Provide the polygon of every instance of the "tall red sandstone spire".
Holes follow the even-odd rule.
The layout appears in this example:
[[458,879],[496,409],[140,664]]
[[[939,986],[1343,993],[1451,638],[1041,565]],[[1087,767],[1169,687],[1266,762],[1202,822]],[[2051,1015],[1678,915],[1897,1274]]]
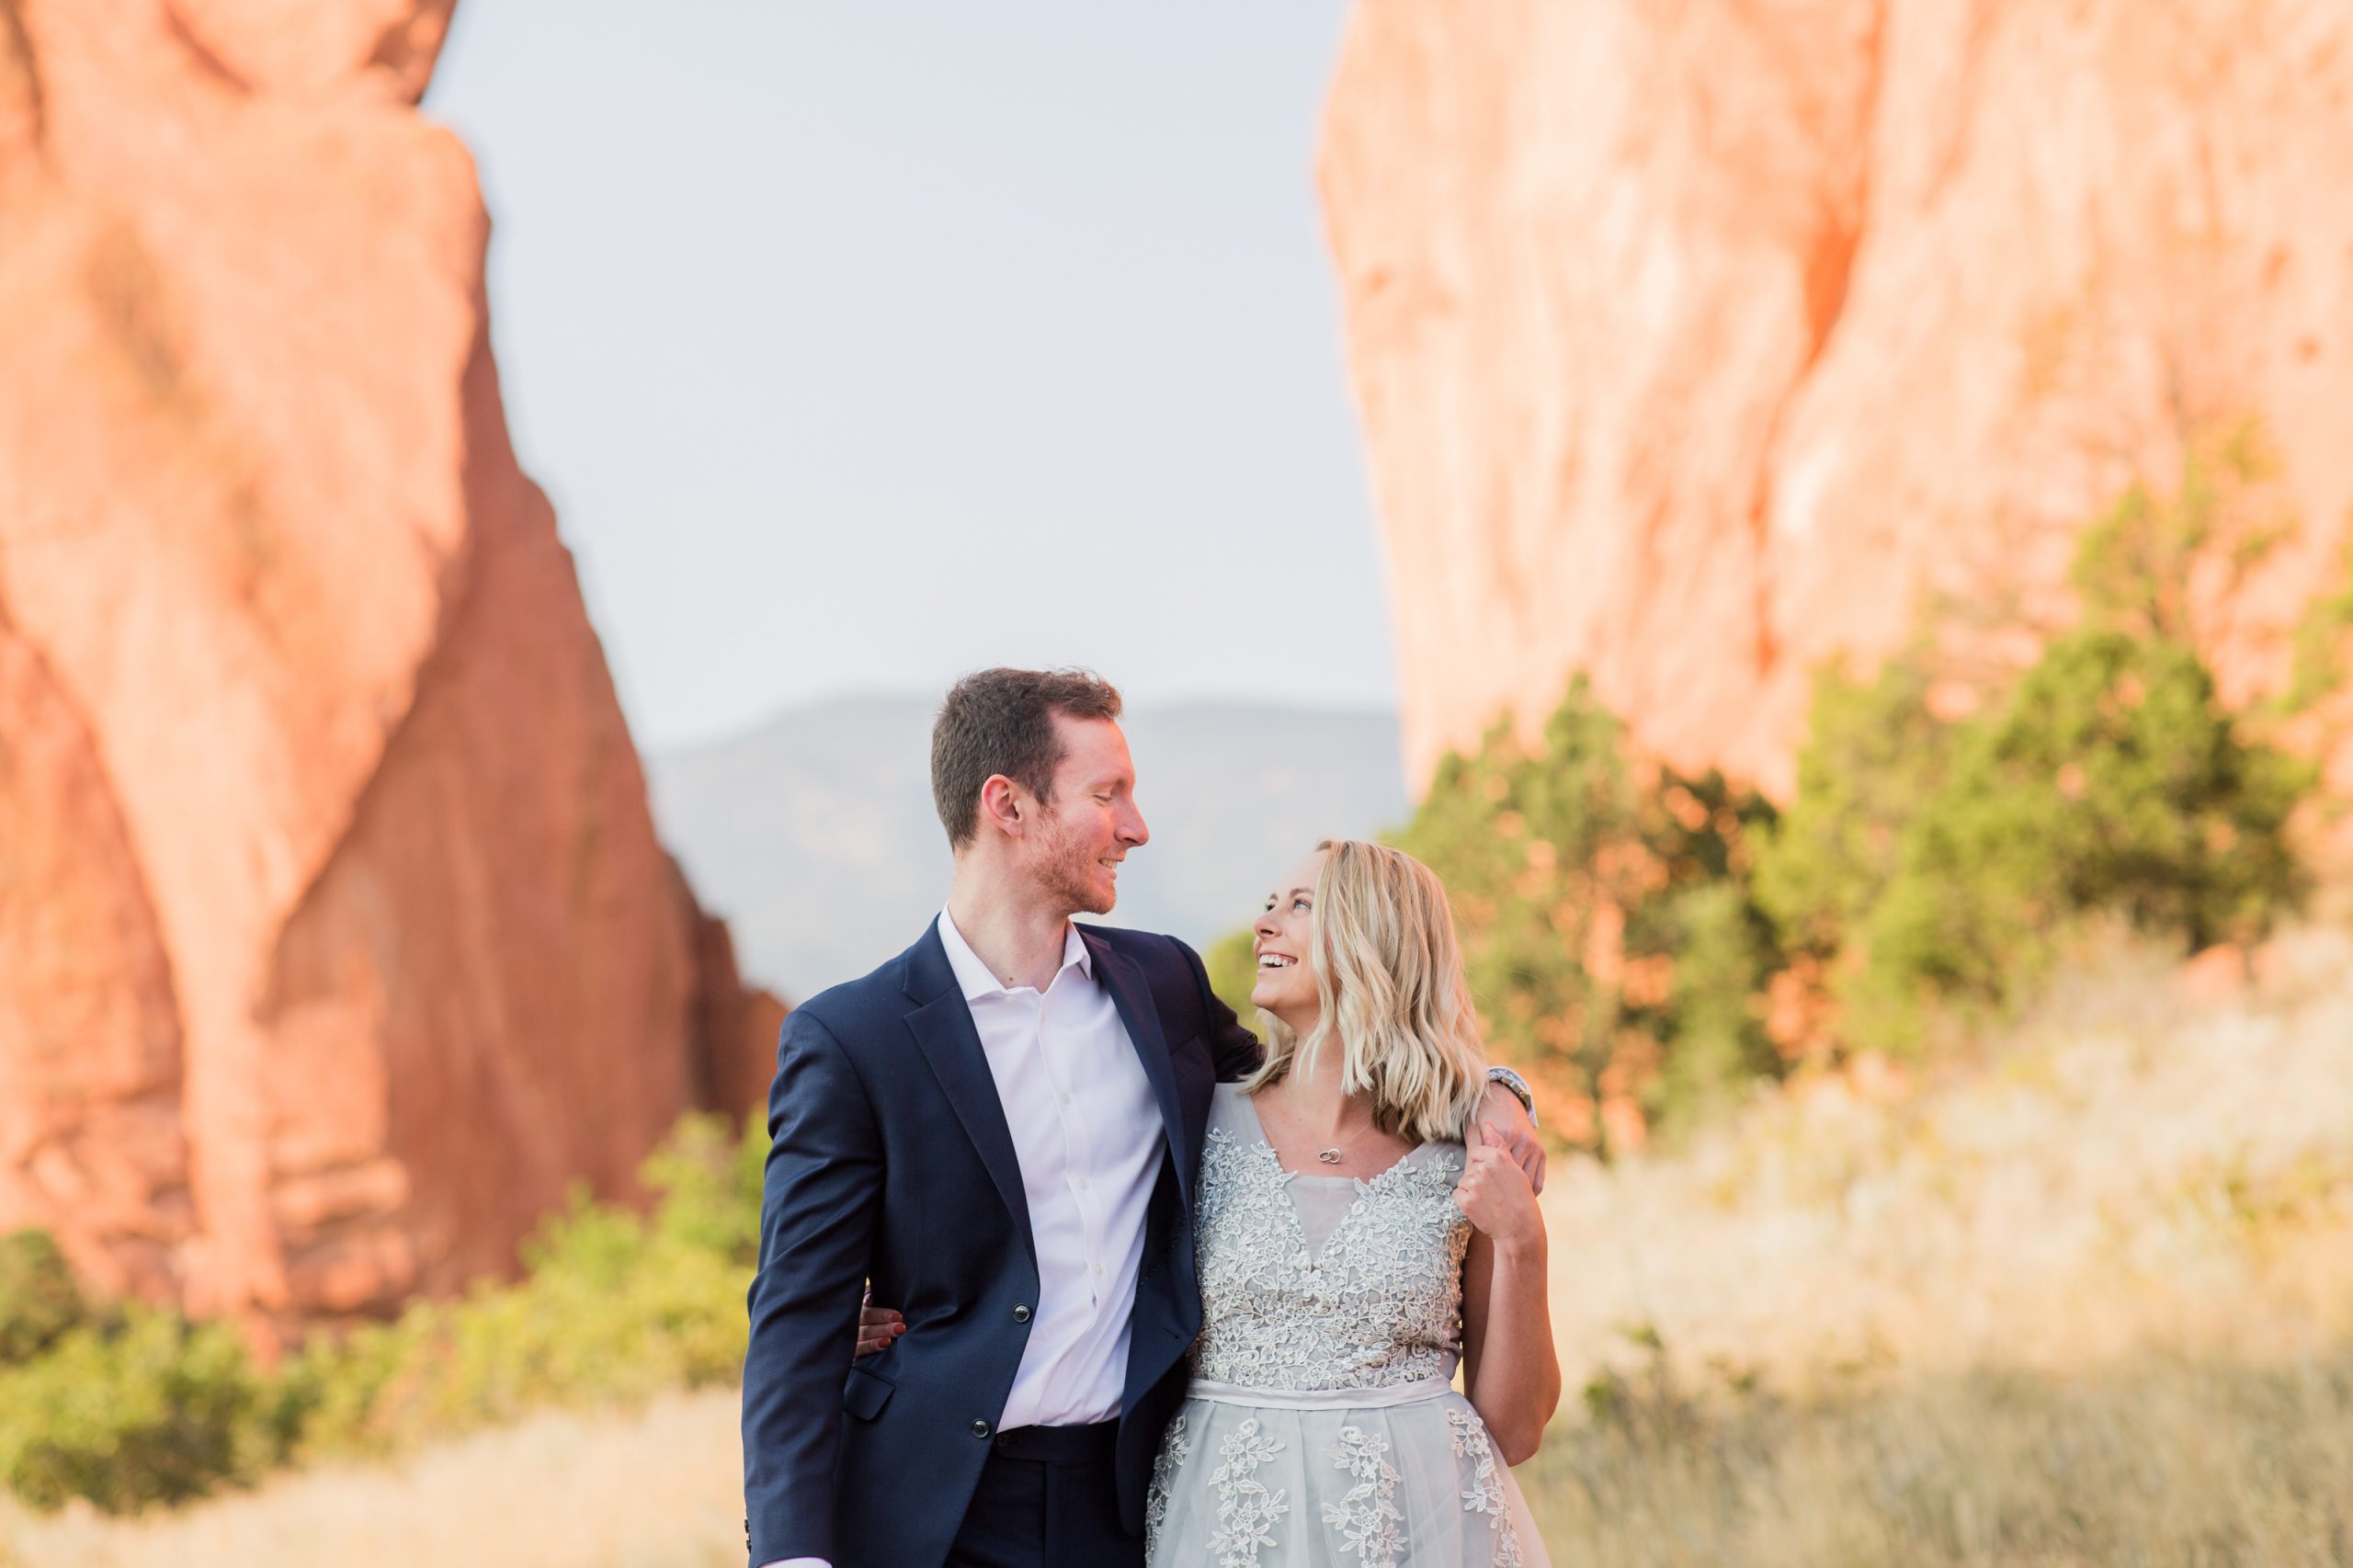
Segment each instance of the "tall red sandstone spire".
[[0,0],[0,1223],[50,1226],[98,1284],[267,1315],[357,1311],[507,1264],[515,1239],[577,1178],[620,1192],[646,1150],[689,1104],[745,1101],[765,1033],[653,833],[641,771],[550,508],[510,450],[486,329],[482,268],[488,226],[465,149],[415,111],[448,22],[451,0]]
[[2284,652],[2270,635],[2332,574],[2353,494],[2353,6],[2343,0],[2090,0],[2063,6],[1991,0],[1505,0],[1472,6],[1359,0],[1331,93],[1320,171],[1358,393],[1391,558],[1410,773],[1417,779],[1506,707],[1536,723],[1582,668],[1644,744],[1688,766],[1714,761],[1785,788],[1813,668],[1841,649],[1883,652],[1907,634],[1924,588],[1991,603],[2048,599],[2073,554],[2074,532],[2134,475],[2170,476],[2185,437],[2256,416],[2285,462],[2276,494],[2304,524],[2241,592],[2204,607],[2207,639],[2237,691],[2278,680]]

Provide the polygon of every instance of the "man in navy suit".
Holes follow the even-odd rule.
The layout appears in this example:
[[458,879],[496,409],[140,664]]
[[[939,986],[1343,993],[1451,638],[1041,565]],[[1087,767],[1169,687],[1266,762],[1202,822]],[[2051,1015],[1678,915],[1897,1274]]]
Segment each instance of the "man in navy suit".
[[[1256,1066],[1258,1044],[1211,992],[1199,956],[1176,938],[1073,923],[1071,915],[1111,909],[1120,861],[1148,840],[1113,687],[1083,672],[994,669],[964,678],[946,696],[933,735],[933,792],[955,854],[948,906],[913,947],[864,978],[820,993],[788,1016],[771,1098],[759,1268],[750,1291],[743,1423],[747,1544],[754,1568],[1130,1568],[1142,1562],[1143,1495],[1163,1426],[1184,1392],[1183,1354],[1200,1326],[1190,1215],[1211,1085]],[[863,1291],[901,1312],[883,1351],[851,1364]],[[1538,1165],[1529,1118],[1510,1091],[1491,1086],[1489,1117]]]

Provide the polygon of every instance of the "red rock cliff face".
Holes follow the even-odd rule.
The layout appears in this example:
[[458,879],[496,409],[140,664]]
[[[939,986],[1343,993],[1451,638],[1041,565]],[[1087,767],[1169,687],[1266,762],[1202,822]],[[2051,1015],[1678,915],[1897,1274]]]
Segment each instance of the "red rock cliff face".
[[1685,766],[1713,762],[1786,789],[1813,667],[1840,650],[1885,651],[1907,635],[1924,588],[1985,604],[2039,599],[2063,578],[2075,530],[2135,475],[2172,473],[2184,438],[2256,415],[2286,463],[2276,487],[2303,523],[2245,589],[2204,616],[2227,683],[2243,691],[2280,678],[2277,630],[2328,576],[2353,494],[2353,14],[2345,0],[2090,0],[2062,6],[1999,0],[1509,0],[1477,6],[1360,0],[1332,90],[1320,175],[1392,573],[1409,762],[1415,778],[1506,707],[1538,721],[1581,668],[1645,744]]
[[414,112],[447,22],[450,0],[0,0],[0,1224],[51,1227],[97,1284],[270,1319],[369,1310],[511,1263],[513,1244],[576,1177],[623,1193],[642,1153],[689,1104],[742,1104],[775,1015],[746,999],[653,834],[640,769],[549,507],[511,454],[486,335],[482,271],[487,223],[464,149]]

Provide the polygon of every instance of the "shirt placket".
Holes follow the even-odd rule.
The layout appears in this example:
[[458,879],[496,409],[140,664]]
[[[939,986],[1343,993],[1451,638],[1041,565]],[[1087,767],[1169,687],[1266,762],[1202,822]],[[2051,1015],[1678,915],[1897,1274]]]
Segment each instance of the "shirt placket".
[[1093,1140],[1077,1106],[1078,1064],[1074,1058],[1079,1031],[1057,1021],[1077,1002],[1074,963],[1060,971],[1041,1002],[1040,1053],[1055,1090],[1057,1117],[1062,1130],[1065,1152],[1064,1185],[1080,1220],[1083,1269],[1090,1304],[1099,1316],[1108,1274],[1103,1249],[1102,1194],[1095,1190],[1091,1176]]

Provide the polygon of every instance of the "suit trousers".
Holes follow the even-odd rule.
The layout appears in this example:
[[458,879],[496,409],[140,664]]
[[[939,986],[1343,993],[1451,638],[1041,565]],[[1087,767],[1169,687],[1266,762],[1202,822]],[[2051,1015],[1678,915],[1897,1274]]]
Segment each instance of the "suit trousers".
[[944,1568],[1141,1568],[1144,1562],[1143,1540],[1124,1531],[1119,1520],[1113,1457],[1117,1421],[1085,1427],[1019,1427],[997,1435]]

